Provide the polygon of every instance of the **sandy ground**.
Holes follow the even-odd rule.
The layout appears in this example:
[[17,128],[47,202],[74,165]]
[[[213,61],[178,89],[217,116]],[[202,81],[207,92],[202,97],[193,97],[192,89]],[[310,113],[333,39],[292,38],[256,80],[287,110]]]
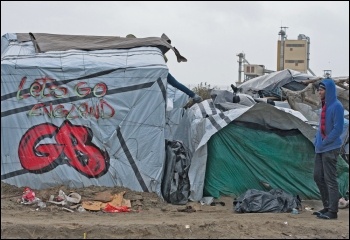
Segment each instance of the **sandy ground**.
[[319,201],[302,201],[302,209],[299,214],[285,213],[246,213],[240,214],[234,212],[232,197],[222,197],[213,201],[217,203],[215,206],[203,205],[197,202],[190,202],[185,205],[174,205],[165,203],[153,193],[142,193],[120,188],[92,187],[81,189],[68,189],[64,187],[59,187],[43,190],[35,190],[36,196],[45,202],[52,195],[57,196],[60,189],[67,193],[71,191],[79,193],[82,197],[82,201],[90,200],[100,192],[109,191],[114,194],[125,190],[124,198],[131,201],[131,212],[107,213],[101,211],[69,212],[57,205],[48,203],[45,208],[41,208],[36,205],[25,205],[18,202],[24,189],[2,183],[1,188],[1,238],[20,239],[148,239],[234,239],[252,239],[256,238],[283,239],[349,239],[349,208],[339,210],[338,220],[327,220],[317,219],[312,213],[304,208],[313,208],[318,210],[321,206]]

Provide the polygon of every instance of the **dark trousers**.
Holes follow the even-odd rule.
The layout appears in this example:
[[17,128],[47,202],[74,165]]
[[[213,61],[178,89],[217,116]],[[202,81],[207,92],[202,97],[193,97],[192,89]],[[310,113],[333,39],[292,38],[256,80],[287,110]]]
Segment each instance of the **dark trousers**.
[[195,95],[195,93],[182,84],[177,81],[170,73],[168,73],[167,80],[168,83],[172,86],[185,93],[190,97],[193,98]]
[[338,212],[339,191],[338,187],[337,176],[337,160],[339,153],[340,149],[336,149],[321,153],[316,153],[315,157],[314,174],[314,180],[320,192],[323,205],[323,207],[328,209],[328,211],[333,212]]

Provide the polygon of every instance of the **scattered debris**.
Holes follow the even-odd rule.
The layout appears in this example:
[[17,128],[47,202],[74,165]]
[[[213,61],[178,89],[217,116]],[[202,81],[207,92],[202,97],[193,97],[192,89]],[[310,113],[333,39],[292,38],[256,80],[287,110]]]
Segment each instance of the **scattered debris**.
[[305,206],[305,208],[304,209],[308,211],[313,211],[315,209],[313,207]]
[[191,206],[187,206],[183,209],[177,209],[178,212],[185,212],[189,213],[196,212],[196,210]]
[[37,198],[35,193],[31,188],[27,187],[25,187],[23,193],[21,200],[21,202],[19,203],[26,204],[32,204],[37,203],[41,201],[39,198]]
[[96,196],[92,199],[96,201],[107,202],[112,201],[113,197],[113,196],[110,191],[103,191],[105,192],[100,192],[96,194]]
[[190,225],[185,225],[185,228],[189,230],[191,232],[193,231],[190,229]]
[[213,201],[213,197],[203,197],[200,201],[201,205],[211,205],[211,204]]
[[[25,187],[21,199],[17,199],[17,203],[25,204],[28,205],[36,203],[39,208],[34,209],[37,211],[41,209],[46,207],[48,203],[63,206],[59,209],[71,212],[83,212],[87,210],[89,211],[116,212],[130,212],[132,207],[131,200],[125,199],[124,195],[126,191],[122,191],[113,195],[110,190],[106,191],[98,192],[94,197],[89,199],[95,199],[93,200],[87,200],[81,201],[82,199],[81,195],[76,192],[71,192],[67,195],[61,188],[56,198],[54,195],[50,195],[50,198],[46,197],[47,201],[45,202],[40,199],[41,198],[36,197],[36,193],[29,187]],[[142,205],[143,198],[142,195],[136,195],[133,198],[134,204],[139,210]],[[153,204],[157,204],[157,200],[151,199]],[[47,191],[44,195],[48,196]],[[50,212],[52,209],[50,207]]]
[[64,210],[70,212],[75,212],[73,210],[63,207],[62,206],[62,210]]
[[101,210],[104,212],[114,213],[117,212],[130,212],[130,211],[129,207],[125,206],[114,206],[109,203],[107,203],[105,207]]
[[225,206],[225,203],[223,202],[213,202],[209,205],[211,206],[215,206],[219,204],[219,205],[224,206]]

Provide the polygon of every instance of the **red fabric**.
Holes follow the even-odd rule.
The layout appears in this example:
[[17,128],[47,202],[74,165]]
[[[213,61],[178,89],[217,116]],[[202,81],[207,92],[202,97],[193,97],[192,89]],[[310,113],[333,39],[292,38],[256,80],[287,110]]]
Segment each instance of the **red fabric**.
[[25,200],[30,202],[34,200],[35,198],[35,192],[31,191],[33,190],[28,187],[27,186],[24,190],[22,197]]
[[130,209],[126,206],[118,206],[120,207],[110,205],[108,202],[105,207],[102,211],[105,212],[113,213],[118,212],[130,212]]
[[325,100],[322,100],[322,104],[321,119],[321,127],[320,125],[322,138],[323,140],[326,136],[326,129],[325,125],[326,121],[326,107]]

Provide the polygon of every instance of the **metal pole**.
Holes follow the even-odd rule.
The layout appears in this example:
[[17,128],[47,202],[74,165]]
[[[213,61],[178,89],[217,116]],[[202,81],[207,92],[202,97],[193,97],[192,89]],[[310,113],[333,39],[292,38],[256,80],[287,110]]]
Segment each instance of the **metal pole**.
[[284,70],[284,49],[286,34],[284,29],[283,31],[283,28],[285,29],[289,27],[282,27],[281,28],[281,29],[279,33],[280,36],[281,34],[281,40],[280,44],[281,42],[280,51],[280,70]]
[[239,83],[241,83],[241,79],[242,65],[243,53],[240,53],[236,55],[239,57],[239,62],[238,60],[239,65],[238,72],[238,79]]

